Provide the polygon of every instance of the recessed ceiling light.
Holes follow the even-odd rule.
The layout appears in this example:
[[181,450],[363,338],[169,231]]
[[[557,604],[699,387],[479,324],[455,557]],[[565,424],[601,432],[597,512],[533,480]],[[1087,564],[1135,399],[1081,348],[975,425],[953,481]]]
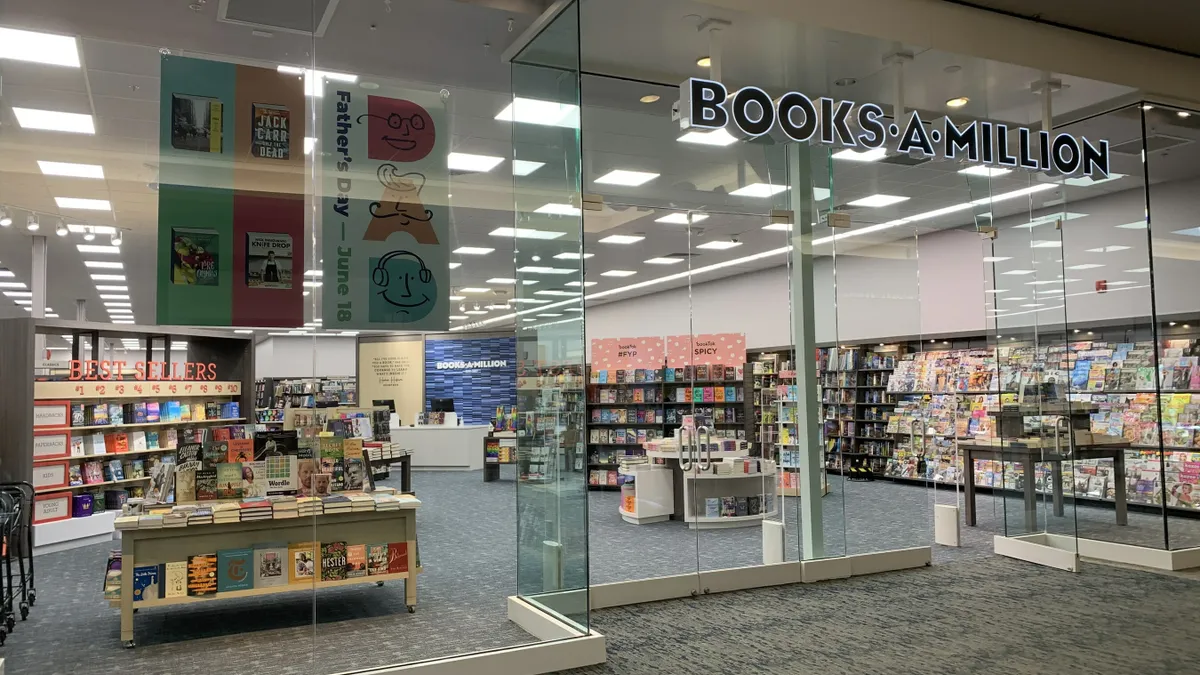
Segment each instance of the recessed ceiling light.
[[[565,286],[570,287],[589,287],[594,286],[598,284],[598,282],[590,281],[586,281],[582,282],[578,281],[572,281],[564,284]],[[613,276],[618,276],[616,275],[610,275]]]
[[16,275],[10,270],[4,269],[0,269],[0,278],[12,278]]
[[8,297],[27,298],[32,297],[32,291],[4,291],[3,294]]
[[658,257],[644,260],[645,264],[665,265],[670,265],[680,263],[684,261],[684,259],[680,257]]
[[130,296],[127,294],[100,294],[99,297],[103,300],[129,300]]
[[579,107],[574,104],[519,97],[515,97],[512,102],[495,116],[495,120],[579,129]]
[[534,292],[537,295],[555,296],[564,297],[577,297],[582,294],[578,292],[557,290],[543,290]]
[[967,168],[958,171],[959,174],[976,175],[991,177],[999,176],[1011,173],[1011,169],[984,166],[982,165],[978,165]]
[[1044,306],[1044,304],[1042,303],[1029,303],[1027,304],[1021,304],[1020,307],[1031,308]]
[[548,274],[556,275],[576,273],[579,271],[574,268],[561,268],[542,266],[523,266],[515,270],[519,273]]
[[[970,202],[971,205],[986,205],[1017,198],[1044,191],[1056,189],[1058,186],[1053,183],[1042,183],[983,198]],[[1049,222],[1053,222],[1054,218],[1051,218]]]
[[1141,268],[1137,268],[1133,269],[1125,270],[1126,273],[1150,273],[1150,267],[1143,267]]
[[463,287],[458,289],[459,293],[465,293],[469,294],[480,293],[491,293],[493,289],[482,287]]
[[547,312],[549,313],[540,313],[535,316],[542,317],[547,317],[551,318],[564,316],[560,313]]
[[466,310],[464,313],[468,315],[486,315],[488,312],[485,310]]
[[1087,249],[1087,252],[1098,253],[1116,252],[1130,249],[1130,246],[1116,245],[1105,246],[1091,249]]
[[239,334],[253,334],[254,332],[253,330],[249,329],[236,329],[235,328],[234,333]]
[[695,248],[700,249],[725,250],[742,245],[742,242],[730,240],[720,240],[718,241],[712,241],[697,245]]
[[454,320],[464,320],[469,318],[469,316],[465,315],[451,315],[450,314],[449,319]]
[[461,266],[461,262],[451,262],[449,263],[448,264],[448,268],[451,269],[455,269]]
[[0,28],[0,59],[9,59],[51,65],[79,68],[80,64],[77,43],[74,37],[6,28]]
[[126,320],[122,319],[112,319],[110,323],[117,324],[133,324],[136,322],[131,319]]
[[[670,224],[689,224],[689,213],[672,213],[662,217],[655,219],[655,222]],[[690,213],[690,223],[694,224],[709,218],[708,214],[700,213]]]
[[1192,228],[1184,229],[1180,230],[1172,231],[1172,234],[1187,236],[1193,236],[1200,237],[1200,227],[1194,227]]
[[876,194],[864,198],[848,202],[849,206],[854,206],[874,208],[884,207],[905,201],[910,197],[881,194]]
[[491,284],[506,285],[511,285],[516,283],[517,279],[505,278],[491,278],[485,282]]
[[311,154],[316,144],[317,139],[314,137],[305,137],[304,142],[303,151],[305,155]]
[[1005,302],[1009,302],[1025,300],[1028,298],[1022,297],[1019,296],[1015,297],[1009,296],[1004,297]]
[[59,208],[66,209],[111,211],[111,205],[108,200],[58,197],[55,200]]
[[1119,280],[1117,281],[1108,281],[1107,286],[1111,287],[1115,287],[1131,285],[1138,283],[1131,280]]
[[122,249],[118,246],[83,244],[76,244],[77,248],[80,253],[104,253],[119,254]]
[[837,159],[861,162],[873,162],[881,160],[887,156],[887,149],[881,147],[860,151],[851,149],[847,149],[837,152],[832,155],[832,159]]
[[1077,265],[1069,266],[1065,269],[1072,270],[1083,270],[1104,267],[1104,264],[1090,263],[1086,263]]
[[546,164],[544,162],[540,162],[525,160],[513,160],[512,165],[512,173],[517,176],[526,176],[534,172]]
[[305,95],[318,98],[324,96],[324,80],[353,83],[357,82],[358,75],[339,73],[303,68],[294,66],[278,65],[276,70],[281,73],[299,75],[303,75]]
[[124,301],[105,301],[104,303],[105,307],[112,308],[126,308],[132,306],[130,302]]
[[632,244],[644,240],[645,236],[635,235],[610,235],[610,236],[600,239],[598,243],[617,244]]
[[1067,283],[1077,282],[1081,280],[1078,279],[1070,278],[1061,279],[1047,280],[1041,280],[1025,282],[1025,285],[1039,286],[1046,285],[1061,285]]
[[581,209],[570,204],[556,203],[548,203],[534,210],[535,213],[554,215],[577,216],[581,214]]
[[452,253],[462,255],[484,255],[489,254],[495,250],[494,248],[463,246],[465,247],[460,247],[452,251]]
[[[119,269],[123,268],[123,263],[118,261],[84,261],[85,266],[91,268],[100,268]],[[92,276],[96,279],[96,274]],[[123,276],[121,280],[124,280]]]
[[661,174],[649,172],[616,169],[592,181],[598,184],[607,184],[625,186],[640,186],[658,177]]
[[310,295],[310,291],[309,291],[306,290],[302,292],[302,296],[304,297],[308,297]]
[[313,288],[317,288],[322,286],[322,281],[306,280],[302,282],[304,287]]
[[1190,117],[1190,113],[1185,111],[1177,111],[1177,116],[1181,118],[1186,118]]
[[564,252],[553,256],[556,259],[571,260],[584,259],[593,257],[594,253],[584,253],[582,254],[574,252]]
[[1145,104],[1141,106],[1141,110],[1148,111],[1154,109],[1154,106],[1149,104]]
[[960,108],[968,104],[970,100],[969,97],[961,96],[952,98],[946,101],[946,106],[952,108]]
[[457,301],[466,300],[465,296],[457,295],[451,295],[447,298],[452,301]]
[[988,289],[984,291],[984,292],[988,294],[997,294],[1007,292],[1007,289]]
[[528,304],[547,304],[552,302],[548,300],[529,298],[512,298],[509,300],[513,303]]
[[99,179],[104,179],[103,167],[98,165],[43,161],[38,159],[37,163],[41,171],[45,175]]
[[729,194],[735,196],[741,196],[763,198],[769,197],[789,189],[787,185],[781,185],[762,183],[754,183],[730,192]]
[[26,129],[56,131],[72,133],[94,134],[95,130],[92,115],[14,107],[12,109],[21,127]]
[[505,304],[492,304],[485,306],[485,310],[501,310],[510,309],[509,305]]
[[1047,289],[1045,290],[1038,290],[1035,292],[1039,295],[1059,295],[1064,294],[1064,289]]
[[793,228],[793,223],[779,222],[777,223],[772,223],[762,227],[761,230],[776,231],[786,231],[790,232]]
[[702,56],[697,59],[696,64],[701,67],[706,68],[711,67],[711,58],[708,56]]
[[602,272],[600,276],[619,277],[626,277],[631,276],[636,274],[636,271],[624,270],[607,270],[609,271]]
[[[1143,220],[1133,222],[1114,226],[1117,228],[1123,229],[1140,230],[1147,228],[1147,222]],[[1200,228],[1192,228],[1195,229],[1200,229]]]
[[1017,276],[1022,275],[1026,275],[1034,273],[1034,270],[1020,269],[1016,269],[1007,271],[1001,273],[1004,275],[1013,275]]
[[4,281],[0,283],[0,288],[20,289],[24,289],[26,286],[24,282]]
[[323,270],[313,269],[304,271],[304,276],[311,277],[323,277]]
[[1030,244],[1030,248],[1062,248],[1062,242],[1057,240],[1035,240]]
[[985,262],[1000,262],[1012,259],[1010,257],[996,256],[990,256],[988,257],[984,257],[983,260]]
[[450,152],[447,158],[447,168],[453,171],[478,172],[489,172],[504,161],[504,157],[489,156],[454,152]]
[[640,97],[640,102],[648,104],[656,102],[660,100],[660,96],[655,94],[650,94]]
[[555,239],[564,236],[564,232],[549,231],[526,228],[522,228],[500,227],[490,232],[491,236],[546,240]]
[[538,320],[535,318],[523,318],[522,321],[525,322],[535,322]]
[[678,137],[677,141],[680,142],[712,146],[727,146],[737,142],[738,140],[723,128],[707,131],[689,131]]
[[18,305],[31,305],[33,300],[29,299],[16,299],[12,301]]

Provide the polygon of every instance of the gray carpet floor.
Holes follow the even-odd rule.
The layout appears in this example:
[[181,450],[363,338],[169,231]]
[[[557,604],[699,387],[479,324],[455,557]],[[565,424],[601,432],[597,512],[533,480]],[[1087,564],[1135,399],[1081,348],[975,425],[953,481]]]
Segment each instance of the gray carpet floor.
[[[419,607],[415,615],[406,613],[401,585],[349,587],[312,594],[303,591],[261,599],[219,600],[199,605],[144,609],[135,618],[138,649],[124,651],[119,642],[119,614],[102,601],[101,586],[104,562],[111,545],[105,544],[37,557],[39,602],[1,650],[10,673],[142,672],[178,675],[207,675],[216,664],[237,664],[233,672],[261,675],[325,674],[529,643],[533,639],[506,619],[506,596],[541,590],[543,541],[557,537],[563,542],[564,578],[569,586],[646,578],[741,566],[761,564],[762,536],[760,527],[695,531],[676,521],[635,527],[619,519],[617,493],[563,489],[529,490],[518,505],[511,467],[504,467],[503,480],[484,484],[479,472],[417,472],[413,484],[424,504],[417,517],[424,574],[419,577]],[[847,483],[833,476],[831,493],[822,500],[826,556],[926,545],[932,541],[932,504],[954,502],[954,493],[888,482]],[[1023,523],[1020,500],[979,496],[979,528],[963,528],[962,548],[934,547],[936,564],[975,561],[993,565],[992,534],[1003,532],[1005,519]],[[1052,531],[1079,529],[1153,542],[1162,540],[1162,516],[1131,513],[1129,527],[1115,528],[1111,509],[1068,506],[1068,517],[1043,516]],[[799,499],[785,500],[788,559],[800,557]],[[953,566],[966,585],[947,594],[933,586],[922,603],[938,605],[970,591],[973,565]],[[1200,538],[1200,521],[1173,522],[1172,533],[1189,532]],[[579,522],[585,509],[589,516],[589,535],[569,524]],[[561,509],[562,519],[545,517],[551,504]],[[1022,574],[1040,578],[1047,572],[1027,566]],[[596,613],[597,628],[606,633],[605,613]],[[989,581],[984,587],[999,591],[1004,585]],[[635,607],[616,611],[638,613]]]

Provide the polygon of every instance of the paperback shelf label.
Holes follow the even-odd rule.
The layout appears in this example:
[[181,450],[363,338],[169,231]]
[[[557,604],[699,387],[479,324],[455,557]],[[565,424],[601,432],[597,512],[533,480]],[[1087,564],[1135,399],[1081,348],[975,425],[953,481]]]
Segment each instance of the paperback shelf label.
[[448,133],[442,101],[434,92],[373,90],[371,94],[347,82],[328,81],[323,95],[322,207],[320,221],[323,248],[323,328],[332,329],[447,330],[450,304],[447,148]]

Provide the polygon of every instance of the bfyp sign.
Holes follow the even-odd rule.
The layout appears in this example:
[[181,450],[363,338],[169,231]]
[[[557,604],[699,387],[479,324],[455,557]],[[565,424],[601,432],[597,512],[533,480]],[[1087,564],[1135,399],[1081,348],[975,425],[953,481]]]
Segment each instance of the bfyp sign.
[[781,142],[819,142],[823,144],[863,150],[891,147],[901,154],[912,154],[1045,172],[1109,176],[1109,143],[1105,139],[1095,142],[1065,133],[1054,134],[1017,126],[1015,143],[1011,142],[1011,129],[1005,124],[974,120],[964,125],[955,125],[947,116],[933,121],[929,129],[915,110],[904,119],[885,124],[884,111],[880,105],[821,97],[814,100],[799,92],[789,92],[774,100],[758,87],[744,87],[731,96],[723,83],[691,77],[680,85],[681,128],[724,129],[737,138],[755,138],[769,133]]

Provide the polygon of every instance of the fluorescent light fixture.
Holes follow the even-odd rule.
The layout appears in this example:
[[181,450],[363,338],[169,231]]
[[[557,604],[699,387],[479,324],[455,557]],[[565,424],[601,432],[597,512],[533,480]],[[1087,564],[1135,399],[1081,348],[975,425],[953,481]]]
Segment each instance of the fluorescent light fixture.
[[254,331],[249,329],[236,329],[233,331],[237,334],[253,334]]
[[1068,278],[1066,279],[1042,280],[1027,282],[1025,282],[1025,285],[1039,286],[1044,285],[1060,285],[1066,283],[1081,281],[1078,279]]
[[1085,250],[1088,252],[1097,253],[1103,253],[1116,252],[1130,249],[1132,247],[1120,245],[1111,245],[1089,249]]
[[522,321],[525,322],[535,322],[538,320],[535,318],[523,318]]
[[577,292],[558,290],[543,290],[534,292],[537,295],[555,296],[564,297],[579,297],[582,293]]
[[1001,273],[1004,275],[1012,275],[1017,276],[1026,275],[1034,273],[1034,270],[1020,269],[1015,269],[1007,271]]
[[679,257],[658,257],[644,260],[645,264],[663,265],[670,265],[680,263],[684,261],[684,259]]
[[635,235],[610,235],[610,236],[600,239],[598,243],[616,244],[629,245],[644,240],[645,236]]
[[678,137],[677,141],[687,143],[702,145],[723,147],[736,143],[738,139],[728,133],[724,128],[708,131],[689,131]]
[[55,200],[59,208],[64,209],[111,211],[111,204],[108,200],[60,197],[56,197]]
[[1174,234],[1186,236],[1193,236],[1200,237],[1200,227],[1195,227],[1191,228],[1174,231],[1171,232]]
[[46,318],[59,318],[59,314],[51,312],[46,312],[44,316]]
[[37,164],[44,175],[98,179],[104,179],[103,167],[99,165],[57,162],[37,160]]
[[311,288],[321,287],[323,282],[322,281],[308,280],[303,281],[303,286]]
[[316,144],[317,139],[314,137],[305,137],[304,142],[303,151],[305,155],[311,154]]
[[837,152],[832,155],[832,159],[837,159],[861,162],[872,162],[881,160],[887,156],[887,149],[880,147],[862,151],[858,151],[851,149],[847,149]]
[[1150,267],[1143,267],[1141,268],[1137,268],[1133,269],[1125,270],[1126,273],[1150,273]]
[[123,269],[123,263],[118,261],[84,261],[85,266],[91,268],[98,268],[119,269]]
[[1104,264],[1090,263],[1084,263],[1086,264],[1081,264],[1069,266],[1065,269],[1072,270],[1084,270],[1097,268],[1104,267]]
[[91,277],[94,281],[119,281],[123,282],[127,280],[124,274],[92,274]]
[[877,194],[849,202],[848,205],[853,206],[876,208],[884,207],[899,203],[908,200],[910,197],[882,194]]
[[515,270],[519,273],[548,274],[555,275],[576,273],[578,270],[571,268],[560,268],[541,266],[524,266]]
[[465,296],[459,295],[452,295],[447,298],[451,301],[461,301],[466,299]]
[[556,203],[548,203],[534,210],[534,212],[544,214],[555,215],[576,216],[581,215],[581,209],[570,204]]
[[133,313],[132,309],[126,308],[106,308],[110,315],[130,315]]
[[484,255],[492,253],[495,249],[493,248],[479,247],[463,246],[452,251],[452,253],[460,255]]
[[512,165],[512,173],[517,176],[526,176],[534,172],[546,164],[544,162],[540,162],[525,160],[513,160]]
[[1115,287],[1132,285],[1138,282],[1127,280],[1119,280],[1117,281],[1108,281],[1107,284],[1108,287]]
[[132,306],[130,302],[120,302],[106,301],[104,303],[105,307],[112,308],[126,308]]
[[957,171],[959,174],[974,175],[990,177],[1000,176],[1011,173],[1011,169],[991,167],[981,165],[977,165]]
[[772,223],[762,227],[761,230],[776,231],[791,231],[794,226],[790,223],[782,223]]
[[989,256],[982,259],[985,262],[999,262],[1006,261],[1011,259],[1011,257],[999,256]]
[[741,196],[761,198],[766,198],[787,190],[789,186],[764,183],[753,183],[746,186],[730,192],[729,194],[735,196]]
[[1065,291],[1062,289],[1048,289],[1044,290],[1038,290],[1035,292],[1039,295],[1057,295],[1064,294]]
[[0,59],[9,59],[51,65],[79,68],[80,64],[77,43],[75,37],[6,28],[0,28]]
[[996,294],[1003,293],[1007,292],[1007,289],[988,289],[984,291],[984,292],[988,294]]
[[323,276],[323,270],[312,269],[305,271],[304,276],[311,277],[319,277]]
[[0,282],[0,288],[23,289],[26,287],[25,282],[14,282],[6,281],[4,282]]
[[505,278],[491,278],[485,282],[491,284],[507,285],[511,285],[516,283],[517,279]]
[[636,274],[636,271],[626,270],[610,270],[601,273],[601,276],[616,277],[626,277],[631,276]]
[[447,157],[447,168],[454,171],[477,172],[489,172],[504,161],[503,157],[480,155],[466,153],[450,152]]
[[552,301],[547,300],[530,298],[511,298],[510,301],[514,303],[531,304],[547,304]]
[[[594,286],[598,284],[598,282],[590,281],[572,281],[564,284],[565,286],[570,287],[589,287]],[[612,276],[629,276],[627,275],[609,275]]]
[[[1121,229],[1141,230],[1147,228],[1147,223],[1144,219],[1139,221],[1118,225],[1114,227]],[[1198,232],[1197,236],[1200,236],[1200,228],[1192,228],[1193,230],[1197,230]]]
[[[662,217],[655,219],[655,222],[670,224],[689,224],[688,215],[690,214],[681,212],[679,213],[672,213]],[[709,218],[708,214],[700,213],[692,213],[690,222],[694,224]]]
[[1062,245],[1061,241],[1053,240],[1035,240],[1030,246],[1030,248],[1061,248]]
[[469,294],[480,293],[489,293],[493,290],[489,288],[477,287],[464,287],[458,289],[459,293],[465,293]]
[[485,310],[468,310],[463,313],[470,315],[486,315],[488,312]]
[[97,285],[96,290],[101,291],[128,292],[128,286],[122,285]]
[[109,226],[97,225],[67,224],[68,231],[72,233],[81,234],[111,235],[116,233],[116,228]]
[[1047,190],[1051,190],[1059,187],[1055,184],[1051,183],[1042,183],[1012,191],[972,201],[971,205],[986,205],[1030,195]]
[[1020,307],[1027,308],[1041,307],[1045,305],[1042,303],[1028,303],[1026,304],[1021,304]]
[[509,305],[505,304],[492,304],[484,306],[486,310],[493,310],[510,309]]
[[1064,184],[1077,187],[1088,187],[1115,180],[1125,177],[1125,174],[1111,173],[1104,177],[1096,178],[1089,176],[1080,176],[1061,179]]
[[4,269],[0,269],[0,278],[12,278],[16,275],[10,270]]
[[76,244],[77,248],[80,253],[92,253],[119,254],[122,249],[118,246],[83,244]]
[[490,236],[547,240],[556,239],[563,236],[565,232],[558,232],[524,228],[501,227],[489,232]]
[[658,177],[661,174],[657,173],[616,169],[592,181],[598,184],[606,184],[624,186],[640,186]]
[[742,245],[742,242],[729,240],[721,240],[717,241],[712,241],[697,245],[695,248],[699,249],[722,250],[727,250]]
[[25,129],[56,131],[72,133],[94,134],[95,130],[92,116],[87,114],[70,113],[46,110],[13,107],[12,109],[20,126]]
[[1013,229],[1032,229],[1041,225],[1053,223],[1059,220],[1064,221],[1085,217],[1089,214],[1066,212],[1068,213],[1054,213],[1038,217],[1024,224],[1013,226]]
[[461,262],[451,262],[449,263],[448,264],[448,268],[451,269],[455,269],[461,266]]
[[100,294],[100,298],[103,300],[129,300],[130,296],[127,294]]
[[357,75],[314,70],[292,66],[281,65],[276,67],[278,72],[288,74],[303,75],[305,95],[312,97],[323,97],[324,91],[324,84],[322,80],[326,80],[351,83],[355,83],[358,79]]
[[451,315],[450,314],[449,319],[454,320],[464,320],[469,319],[469,316],[465,315]]
[[133,324],[136,322],[131,319],[112,319],[110,323],[117,324]]
[[564,252],[553,256],[555,259],[572,260],[584,259],[593,257],[596,254],[590,253],[585,253],[581,254],[576,252]]
[[18,305],[31,305],[33,300],[29,299],[16,299],[12,301]]
[[560,313],[546,312],[548,313],[540,313],[535,316],[540,317],[546,317],[551,318],[564,316]]
[[520,97],[514,97],[513,101],[495,116],[495,120],[577,129],[579,128],[579,107],[575,104]]
[[8,297],[28,298],[32,297],[32,291],[4,291],[3,294]]

